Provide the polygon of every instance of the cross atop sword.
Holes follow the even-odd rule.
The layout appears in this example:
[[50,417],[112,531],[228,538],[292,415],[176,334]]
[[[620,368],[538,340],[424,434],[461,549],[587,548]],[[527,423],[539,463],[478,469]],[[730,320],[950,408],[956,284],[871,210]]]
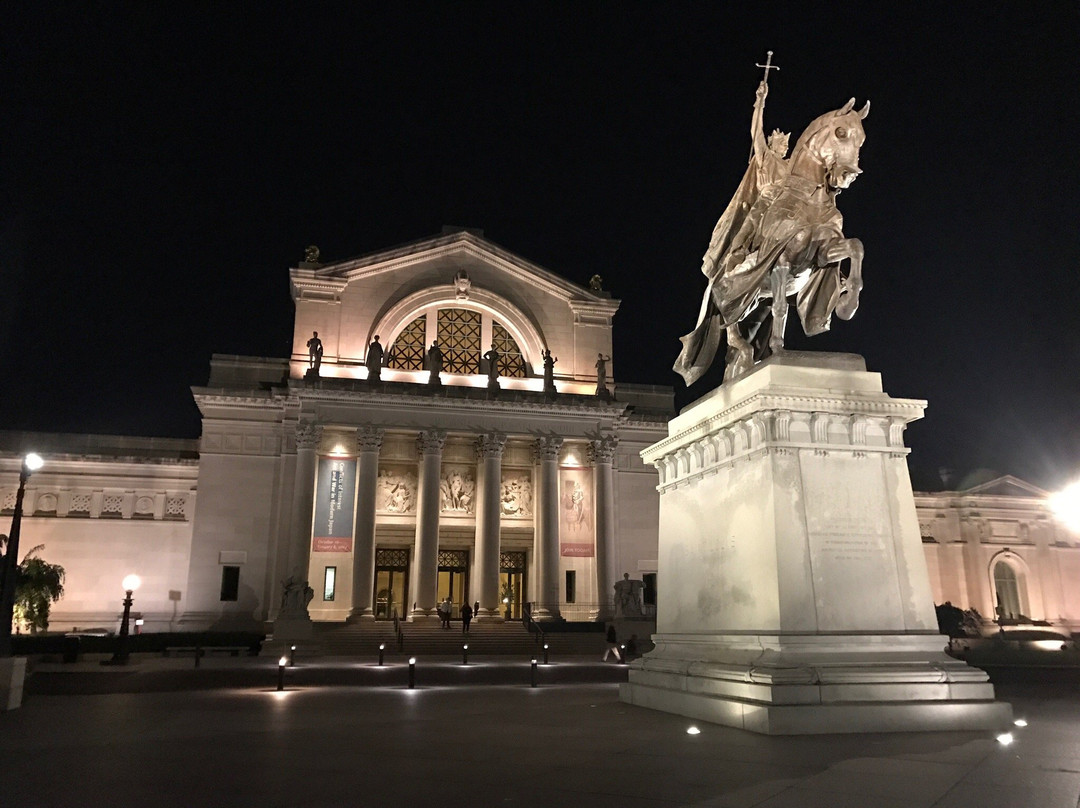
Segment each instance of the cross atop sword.
[[779,71],[780,67],[772,64],[771,61],[773,55],[773,51],[767,51],[767,59],[765,64],[755,63],[756,66],[764,69],[763,83],[767,84],[767,82],[769,75],[768,70],[775,70]]

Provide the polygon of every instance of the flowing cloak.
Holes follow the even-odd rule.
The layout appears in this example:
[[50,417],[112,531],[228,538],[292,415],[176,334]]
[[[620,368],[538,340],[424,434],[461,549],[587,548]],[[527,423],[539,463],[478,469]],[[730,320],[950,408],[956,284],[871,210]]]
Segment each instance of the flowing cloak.
[[[798,177],[787,177],[775,200],[761,194],[756,161],[751,162],[733,198],[716,225],[701,269],[709,280],[694,331],[680,338],[683,348],[673,367],[689,386],[698,380],[711,364],[726,328],[743,320],[757,301],[772,269],[795,237],[809,228],[812,234],[792,263],[793,275],[808,269],[824,269],[829,271],[813,271],[797,293],[797,307],[805,331],[809,336],[826,331],[841,290],[839,263],[820,262],[821,248],[838,236],[842,239],[842,220],[830,195],[823,201],[817,187]],[[758,330],[755,323],[751,337],[756,361],[768,355],[769,327]]]

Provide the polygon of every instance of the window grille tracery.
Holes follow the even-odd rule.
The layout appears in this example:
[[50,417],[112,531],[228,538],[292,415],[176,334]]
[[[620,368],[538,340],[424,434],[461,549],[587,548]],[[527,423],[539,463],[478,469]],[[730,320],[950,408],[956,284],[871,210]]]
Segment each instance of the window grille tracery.
[[168,497],[166,501],[165,512],[166,518],[183,518],[185,514],[185,499],[182,497]]
[[408,567],[408,551],[399,549],[378,549],[376,552],[376,567],[389,568],[399,569]]
[[468,566],[467,559],[467,554],[463,551],[447,551],[443,550],[438,552],[438,566],[441,568],[465,568]]
[[103,496],[101,516],[118,516],[122,515],[123,496],[119,494],[107,494]]
[[423,370],[426,347],[426,315],[420,315],[403,329],[398,335],[391,349],[387,367],[405,370]]
[[522,352],[510,332],[497,321],[493,321],[492,328],[492,336],[494,344],[500,355],[498,366],[499,375],[511,378],[526,378],[527,372]]
[[500,571],[525,571],[525,552],[502,552],[500,555]]
[[443,367],[446,372],[469,375],[480,373],[481,339],[481,313],[457,308],[439,310],[437,316],[437,340],[443,353],[444,363]]
[[88,515],[90,511],[91,501],[91,494],[87,493],[81,494],[72,494],[70,506],[68,511],[69,515]]

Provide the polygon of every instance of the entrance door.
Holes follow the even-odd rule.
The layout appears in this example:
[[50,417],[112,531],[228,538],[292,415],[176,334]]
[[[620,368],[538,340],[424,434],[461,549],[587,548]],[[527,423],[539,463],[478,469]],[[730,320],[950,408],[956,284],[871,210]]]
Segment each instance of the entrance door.
[[404,550],[382,549],[376,551],[374,598],[374,607],[375,618],[383,620],[391,619],[396,615],[403,620],[406,616],[405,606],[407,602],[408,552]]
[[451,599],[453,617],[460,617],[460,607],[468,596],[468,551],[439,551],[438,560],[437,598],[440,602],[447,597]]
[[522,611],[523,603],[527,602],[525,590],[525,552],[502,552],[500,556],[500,585],[499,598],[503,615],[509,609],[509,619],[518,619],[522,618]]

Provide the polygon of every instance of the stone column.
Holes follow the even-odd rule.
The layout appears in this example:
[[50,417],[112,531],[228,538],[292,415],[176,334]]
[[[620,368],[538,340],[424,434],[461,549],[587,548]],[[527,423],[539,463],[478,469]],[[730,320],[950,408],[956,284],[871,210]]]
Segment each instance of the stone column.
[[493,618],[500,615],[499,601],[500,508],[501,476],[501,461],[507,436],[493,432],[479,436],[477,443],[477,452],[479,463],[479,500],[477,512],[476,543],[476,581],[473,585],[474,597],[480,604],[480,617]]
[[373,581],[375,554],[376,501],[378,472],[378,458],[384,434],[382,428],[364,427],[357,431],[358,477],[358,488],[354,523],[355,539],[353,551],[353,597],[350,617],[373,619]]
[[537,575],[536,607],[532,615],[538,619],[555,619],[559,617],[559,533],[558,454],[563,442],[561,436],[539,437],[535,443],[535,455],[538,465],[536,477],[537,489],[537,502],[534,553]]
[[416,607],[410,612],[411,616],[426,616],[435,614],[437,590],[441,457],[446,435],[444,430],[426,430],[419,433],[417,444],[420,455],[419,468],[419,484],[416,535],[413,559],[413,584],[411,597]]
[[596,543],[596,578],[598,609],[594,618],[610,619],[613,589],[616,578],[615,563],[615,520],[613,459],[618,442],[617,436],[607,436],[591,441],[588,450],[590,459],[594,467],[594,488]]
[[314,492],[316,468],[316,450],[322,436],[322,427],[311,423],[297,425],[296,433],[296,450],[297,458],[294,485],[288,569],[288,575],[307,582],[308,576],[314,501]]

